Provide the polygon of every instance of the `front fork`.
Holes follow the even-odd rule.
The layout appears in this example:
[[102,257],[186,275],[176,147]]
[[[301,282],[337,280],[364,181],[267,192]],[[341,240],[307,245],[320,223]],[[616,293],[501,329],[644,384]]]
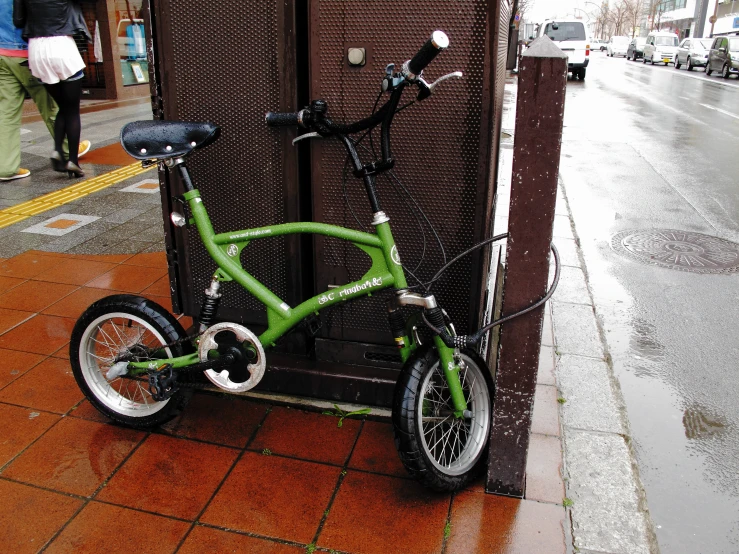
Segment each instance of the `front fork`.
[[468,409],[462,388],[459,376],[460,367],[458,362],[455,358],[455,349],[446,346],[438,335],[434,337],[434,343],[440,358],[440,363],[444,373],[449,389],[454,409],[454,415],[458,418],[462,418]]
[[[431,309],[439,310],[433,296],[424,296],[399,289],[396,293],[396,298],[390,303],[388,316],[390,327],[404,364],[418,345],[415,341],[415,337],[411,338],[407,332],[405,319],[399,307],[405,305],[412,305],[422,307],[426,310]],[[446,345],[437,334],[434,338],[434,344],[439,356],[439,362],[443,370],[449,389],[454,409],[454,416],[461,419],[468,409],[459,377],[460,372],[458,351]]]

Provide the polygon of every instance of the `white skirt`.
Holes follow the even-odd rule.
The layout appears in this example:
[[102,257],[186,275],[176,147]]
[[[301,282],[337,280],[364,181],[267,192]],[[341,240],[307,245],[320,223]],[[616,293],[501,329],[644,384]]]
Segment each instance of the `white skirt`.
[[31,73],[42,82],[46,84],[54,84],[67,79],[86,67],[84,63],[74,40],[71,36],[55,36],[32,38],[28,42],[29,49],[28,59]]

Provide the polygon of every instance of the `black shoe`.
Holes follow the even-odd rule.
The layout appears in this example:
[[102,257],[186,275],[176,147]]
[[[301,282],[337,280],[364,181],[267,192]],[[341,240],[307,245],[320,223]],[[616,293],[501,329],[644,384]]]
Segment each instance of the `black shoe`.
[[54,151],[50,158],[53,170],[59,172],[66,172],[65,162],[63,157],[58,151]]
[[68,161],[64,167],[64,171],[67,171],[69,178],[82,177],[85,175],[82,169],[78,165],[71,161]]

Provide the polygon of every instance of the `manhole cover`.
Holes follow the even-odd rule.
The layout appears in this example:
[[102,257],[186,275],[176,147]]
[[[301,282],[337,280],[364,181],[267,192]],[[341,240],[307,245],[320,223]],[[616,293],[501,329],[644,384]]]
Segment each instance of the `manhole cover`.
[[698,233],[663,229],[655,230],[631,230],[618,233],[611,239],[611,245],[614,251],[643,263],[684,271],[699,273],[726,273],[739,272],[739,244],[718,238]]

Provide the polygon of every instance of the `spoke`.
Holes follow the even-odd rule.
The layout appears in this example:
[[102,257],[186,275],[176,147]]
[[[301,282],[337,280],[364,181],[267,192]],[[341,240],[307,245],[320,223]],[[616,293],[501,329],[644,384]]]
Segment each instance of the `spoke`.
[[[449,430],[444,434],[445,439],[442,446],[442,460],[445,459],[445,454],[447,451],[447,445],[453,431],[454,427],[453,423],[451,426],[450,424]],[[444,465],[443,462],[442,465]]]
[[443,424],[443,422],[447,420],[451,416],[447,416],[443,419],[437,424],[432,428],[426,432],[425,430],[424,434],[425,435],[432,432],[441,425]]
[[434,450],[441,440],[443,440],[446,435],[443,432],[442,435],[434,444],[429,450],[432,451]]
[[119,332],[118,328],[114,320],[110,319],[110,324],[113,331],[116,335],[121,344],[127,347],[128,343],[127,337],[125,334],[123,335]]
[[107,333],[106,333],[104,328],[101,325],[99,328],[100,333],[107,339],[106,341],[106,345],[111,351],[115,351],[120,349],[119,348],[115,348],[116,344],[112,337]]

